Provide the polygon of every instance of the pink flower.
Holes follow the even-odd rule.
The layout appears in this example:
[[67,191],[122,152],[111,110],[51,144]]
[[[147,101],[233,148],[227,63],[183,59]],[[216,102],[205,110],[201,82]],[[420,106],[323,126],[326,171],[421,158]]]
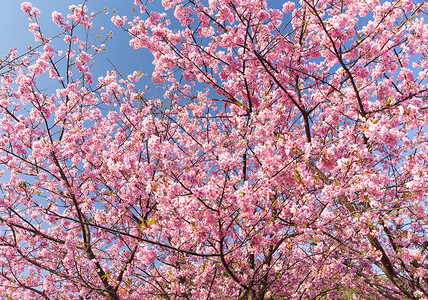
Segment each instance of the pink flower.
[[85,27],[90,28],[92,27],[92,23],[90,21],[90,17],[86,14],[87,8],[87,7],[83,5],[75,6],[77,5],[73,5],[69,6],[69,8],[73,13],[72,15],[70,14],[67,15],[68,18]]
[[46,72],[47,68],[48,65],[46,61],[42,59],[37,59],[36,63],[33,65],[29,67],[30,71],[37,76],[45,72]]
[[85,80],[86,80],[88,84],[92,84],[93,83],[92,74],[88,72],[84,74]]
[[125,23],[124,22],[120,16],[113,16],[111,19],[111,20],[115,25],[119,27],[123,27]]
[[52,20],[58,25],[63,24],[65,20],[61,13],[60,13],[56,11],[55,11],[53,12],[52,13]]
[[9,85],[13,83],[13,78],[10,76],[3,76],[1,80],[2,84],[7,85]]
[[39,25],[36,23],[32,23],[30,24],[29,25],[29,30],[32,32],[37,30],[38,28],[39,30]]
[[40,13],[40,10],[36,8],[32,8],[30,12],[30,14],[36,16],[34,17],[39,17]]
[[285,13],[290,13],[295,7],[295,3],[291,2],[285,2],[283,5],[282,11]]
[[408,13],[413,9],[413,5],[412,0],[405,0],[403,4],[402,5],[402,6],[406,13]]
[[258,16],[260,20],[265,20],[269,19],[269,13],[267,11],[263,10],[259,12]]
[[78,59],[82,61],[84,63],[85,63],[91,60],[91,56],[87,53],[86,52],[82,52],[78,57]]
[[32,9],[32,4],[29,2],[23,2],[21,5],[21,10],[25,13],[30,13]]

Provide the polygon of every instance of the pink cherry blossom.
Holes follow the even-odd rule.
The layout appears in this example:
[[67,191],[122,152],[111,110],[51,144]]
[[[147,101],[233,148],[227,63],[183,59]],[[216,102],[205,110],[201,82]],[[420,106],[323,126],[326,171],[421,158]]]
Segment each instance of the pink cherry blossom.
[[293,2],[285,2],[283,5],[282,11],[285,13],[290,13],[295,7],[295,3]]
[[52,12],[52,20],[58,25],[63,24],[65,22],[65,18],[62,15],[62,14],[56,11]]
[[124,20],[119,16],[116,15],[112,17],[111,20],[115,25],[119,27],[123,27],[125,24]]
[[32,8],[32,4],[29,2],[23,2],[21,5],[21,10],[25,13],[29,14],[31,12]]

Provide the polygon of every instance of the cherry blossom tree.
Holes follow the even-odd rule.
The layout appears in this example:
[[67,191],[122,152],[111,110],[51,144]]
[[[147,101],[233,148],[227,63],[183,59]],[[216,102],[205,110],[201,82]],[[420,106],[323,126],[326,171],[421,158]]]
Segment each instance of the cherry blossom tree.
[[135,0],[133,16],[113,15],[112,23],[129,33],[131,47],[148,49],[154,58],[153,85],[144,86],[144,76],[139,70],[125,74],[116,69],[95,80],[92,69],[94,59],[109,44],[98,34],[91,40],[96,13],[89,13],[85,4],[70,6],[69,14],[52,13],[52,19],[58,27],[58,36],[47,37],[38,24],[39,10],[26,1],[22,6],[38,45],[21,54],[12,49],[0,62],[0,160],[2,176],[0,184],[0,293],[9,299],[338,299],[350,291],[365,299],[428,299],[427,231],[428,129],[428,25],[423,21],[428,8],[425,1],[304,0],[284,3],[281,9],[274,9],[264,0],[162,0],[165,11],[152,11],[152,3]]

